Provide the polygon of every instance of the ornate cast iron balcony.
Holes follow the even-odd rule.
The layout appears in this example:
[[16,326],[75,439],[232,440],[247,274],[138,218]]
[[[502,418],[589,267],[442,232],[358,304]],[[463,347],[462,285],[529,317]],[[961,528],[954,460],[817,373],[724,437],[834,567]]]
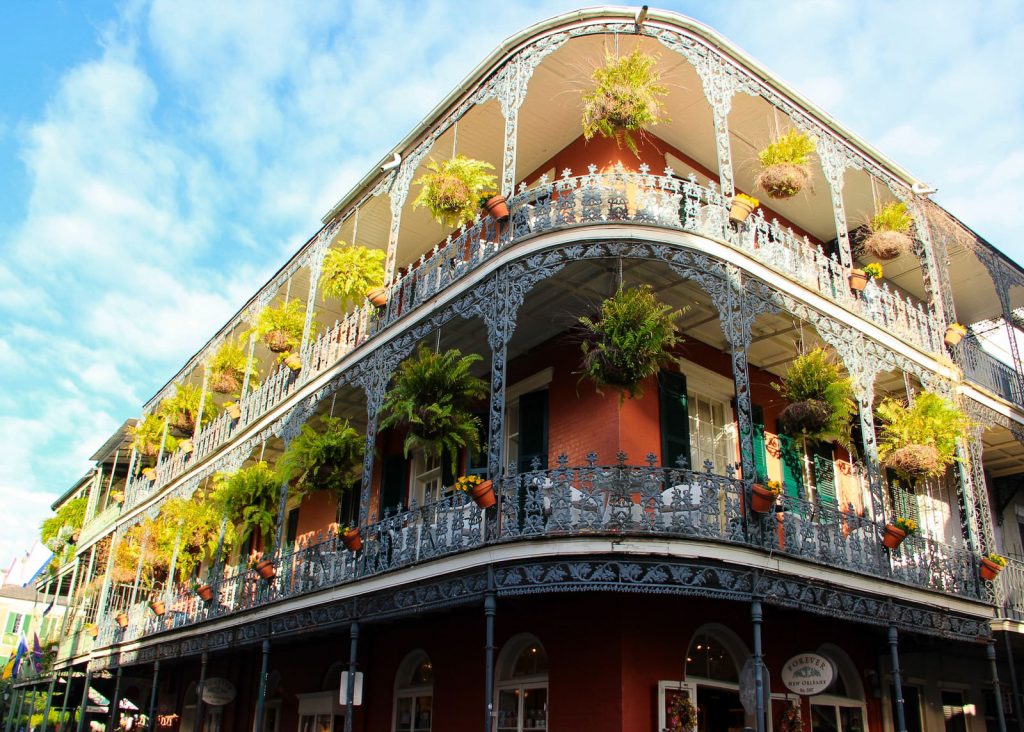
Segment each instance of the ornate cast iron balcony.
[[750,548],[914,587],[977,600],[987,596],[978,578],[978,560],[970,551],[917,536],[909,537],[892,553],[882,548],[879,523],[848,509],[782,496],[776,513],[758,514],[745,509],[744,483],[731,475],[715,475],[707,463],[704,472],[656,466],[653,454],[644,466],[627,465],[624,453],[614,465],[599,466],[593,453],[583,467],[569,467],[563,455],[555,469],[532,471],[502,479],[496,487],[499,505],[485,514],[461,492],[427,505],[400,510],[365,527],[361,552],[348,551],[336,536],[321,536],[297,550],[274,557],[275,578],[268,581],[246,567],[225,569],[219,581],[210,579],[215,599],[204,603],[195,593],[181,588],[167,593],[167,614],[153,617],[142,603],[126,607],[131,622],[123,632],[112,621],[118,605],[101,622],[98,647],[190,625],[389,572],[432,560],[485,547],[544,538],[571,537],[691,540]]
[[741,226],[729,222],[729,201],[714,186],[700,186],[694,177],[682,180],[667,169],[664,175],[654,175],[641,165],[641,171],[599,173],[593,164],[586,175],[574,176],[567,169],[557,181],[542,180],[530,190],[523,185],[510,202],[511,217],[507,224],[499,224],[487,216],[453,234],[403,272],[389,288],[387,306],[379,311],[366,304],[325,330],[302,351],[303,371],[296,373],[282,365],[240,403],[242,416],[236,421],[224,413],[203,429],[190,455],[176,453],[160,463],[153,481],[136,478],[128,492],[126,507],[136,505],[231,440],[237,434],[279,404],[301,384],[333,366],[381,330],[397,322],[510,246],[544,233],[596,225],[625,224],[681,231],[719,240],[925,351],[942,353],[944,327],[924,305],[890,290],[887,284],[869,289],[866,296],[851,292],[845,270],[817,246],[757,212]]

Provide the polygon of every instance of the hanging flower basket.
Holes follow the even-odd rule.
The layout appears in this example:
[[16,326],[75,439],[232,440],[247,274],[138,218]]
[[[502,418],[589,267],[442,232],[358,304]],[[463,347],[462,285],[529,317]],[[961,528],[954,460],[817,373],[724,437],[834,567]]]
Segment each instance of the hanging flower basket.
[[828,424],[832,416],[832,411],[827,402],[817,399],[807,399],[787,405],[779,415],[779,423],[785,434],[813,434],[822,431]]
[[731,220],[737,223],[742,223],[748,218],[759,205],[759,200],[741,193],[733,197],[729,216]]
[[202,601],[209,602],[213,600],[213,591],[210,585],[206,584],[203,584],[196,587],[195,591]]
[[907,535],[904,531],[892,524],[886,524],[885,531],[882,542],[885,547],[890,550],[895,550],[903,541]]
[[766,513],[772,511],[775,506],[777,498],[781,491],[781,487],[777,481],[769,481],[766,486],[755,482],[752,486],[751,501],[751,507],[754,512],[761,513]]
[[1006,559],[999,555],[991,553],[982,557],[980,561],[979,574],[982,580],[993,582],[1006,565]]
[[959,344],[966,335],[967,331],[966,327],[958,323],[953,323],[948,326],[945,332],[944,339],[945,344],[950,347],[953,347]]
[[287,332],[277,328],[266,333],[263,340],[265,345],[274,353],[282,353],[289,350],[291,338]]
[[166,606],[164,601],[160,600],[154,600],[149,603],[150,610],[158,617],[163,616],[166,611]]
[[483,207],[488,214],[497,221],[503,221],[509,218],[509,210],[505,196],[501,195],[496,195],[487,199],[484,203]]
[[886,466],[913,478],[918,478],[934,474],[940,466],[940,457],[937,449],[934,445],[910,444],[892,451],[884,462]]
[[354,529],[345,528],[341,534],[341,539],[345,547],[350,551],[355,553],[361,550],[362,546],[362,540],[360,531],[358,528]]
[[212,375],[210,382],[210,387],[213,392],[224,394],[232,394],[240,391],[243,374],[234,369],[229,367]]
[[381,308],[387,305],[387,289],[384,287],[376,287],[368,290],[366,294],[367,298],[374,307]]
[[912,238],[904,233],[883,230],[873,233],[863,240],[862,246],[865,252],[881,260],[889,261],[912,251]]
[[859,292],[864,290],[869,280],[869,277],[863,269],[853,268],[849,277],[849,282],[851,290]]
[[254,568],[264,580],[272,580],[276,575],[276,571],[271,560],[269,559],[263,559],[255,564]]
[[126,628],[129,622],[128,616],[124,613],[119,613],[115,616],[115,620],[119,627],[122,629]]

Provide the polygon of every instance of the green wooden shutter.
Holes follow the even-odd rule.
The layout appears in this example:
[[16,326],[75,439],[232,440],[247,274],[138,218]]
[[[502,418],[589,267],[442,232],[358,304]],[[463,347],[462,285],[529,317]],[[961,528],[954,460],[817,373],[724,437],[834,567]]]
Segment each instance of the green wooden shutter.
[[780,453],[783,471],[783,488],[788,496],[799,499],[803,497],[803,458],[800,442],[783,433],[779,428]]
[[699,470],[701,466],[691,466],[687,389],[685,374],[661,370],[659,380],[660,414],[662,465],[671,468],[678,467],[680,457],[692,469]]
[[533,469],[533,464],[535,457],[542,470],[548,467],[548,391],[545,389],[522,395],[519,400],[519,451],[518,468],[519,472],[525,472]]
[[4,632],[8,634],[13,633],[17,618],[17,614],[13,612],[8,612]]
[[815,446],[813,455],[815,482],[817,499],[821,503],[835,506],[837,502],[834,459],[832,445],[828,443],[821,443]]
[[386,511],[394,512],[398,508],[405,505],[406,484],[407,476],[407,461],[401,453],[384,455],[382,462],[382,475],[378,509],[379,513],[383,516]]
[[297,507],[290,510],[288,514],[287,521],[286,536],[285,541],[286,545],[289,549],[294,546],[297,536],[299,513],[299,508]]
[[897,478],[892,471],[887,471],[890,488],[890,496],[895,516],[912,519],[920,526],[921,525],[918,507],[917,495],[914,487],[909,485]]
[[755,480],[760,483],[768,481],[767,454],[765,436],[765,429],[763,409],[760,405],[752,405],[752,418],[753,440],[755,471]]

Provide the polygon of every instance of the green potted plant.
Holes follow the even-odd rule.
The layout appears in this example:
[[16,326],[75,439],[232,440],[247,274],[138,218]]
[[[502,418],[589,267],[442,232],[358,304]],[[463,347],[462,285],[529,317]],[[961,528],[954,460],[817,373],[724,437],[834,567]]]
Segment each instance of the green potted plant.
[[944,342],[947,346],[952,347],[958,345],[967,333],[967,328],[963,325],[959,323],[951,323],[946,329],[944,337]]
[[343,244],[339,248],[331,248],[324,258],[319,286],[324,298],[337,299],[343,312],[351,305],[357,305],[370,295],[383,288],[385,279],[385,269],[386,251],[355,245]]
[[291,442],[276,466],[283,480],[293,483],[298,491],[303,494],[309,491],[327,491],[339,499],[347,491],[360,482],[362,475],[363,456],[365,448],[365,436],[352,427],[347,420],[326,416],[320,419],[318,430],[308,423],[302,426],[299,434]]
[[988,581],[994,581],[998,575],[1005,567],[1007,563],[1006,558],[993,552],[991,552],[981,558],[979,572],[981,579]]
[[407,430],[404,446],[406,457],[412,449],[421,449],[425,455],[439,459],[450,457],[453,472],[457,469],[458,452],[462,448],[476,451],[480,444],[480,422],[470,409],[489,393],[485,380],[472,375],[470,368],[482,358],[476,354],[463,355],[457,348],[438,354],[422,344],[416,355],[403,361],[400,365],[391,388],[385,396],[381,428],[399,427]]
[[496,177],[487,171],[494,170],[494,166],[484,161],[458,155],[448,160],[428,162],[428,171],[414,182],[422,187],[413,204],[414,208],[426,206],[436,221],[444,226],[455,227],[474,222],[484,193],[496,187]]
[[237,540],[243,542],[257,531],[263,542],[263,552],[268,555],[273,551],[276,538],[275,532],[279,499],[283,481],[280,476],[263,461],[259,462],[230,474],[218,473],[215,477],[215,487],[211,497],[223,517],[231,524],[238,527]]
[[775,507],[777,499],[781,492],[782,487],[780,482],[775,480],[768,480],[764,484],[756,483],[752,484],[752,493],[751,508],[754,512],[761,513],[772,511]]
[[893,522],[885,524],[885,532],[883,538],[883,545],[890,550],[896,549],[906,537],[912,535],[918,531],[918,524],[913,519],[902,517],[897,517]]
[[191,589],[203,602],[208,603],[212,601],[214,596],[212,587],[208,583],[204,582],[194,576],[190,581],[190,585]]
[[305,322],[305,305],[297,299],[291,299],[274,307],[265,307],[258,315],[256,324],[251,330],[273,353],[286,354],[298,349],[301,343]]
[[771,386],[790,403],[779,414],[780,427],[787,434],[800,437],[804,442],[833,441],[850,444],[850,421],[856,409],[850,380],[824,349],[816,348],[795,358],[780,383],[774,381]]
[[[174,395],[162,401],[157,410],[157,414],[167,419],[169,428],[175,431],[179,437],[191,435],[195,430],[197,418],[202,426],[208,424],[216,415],[216,409],[212,398],[208,398],[203,402],[202,388],[194,384],[178,384]],[[204,406],[201,420],[199,416],[201,402]]]
[[[209,369],[209,388],[214,392],[222,394],[239,395],[248,361],[244,338],[237,339],[226,339],[211,357],[207,365]],[[252,372],[258,372],[258,362],[253,358]]]
[[582,356],[580,367],[581,380],[588,379],[593,382],[599,393],[605,385],[619,391],[621,400],[627,397],[636,398],[642,396],[642,381],[658,373],[663,366],[678,362],[671,350],[682,342],[676,321],[682,312],[660,302],[646,284],[635,288],[619,288],[615,294],[603,301],[598,319],[582,317],[578,320],[583,329]]
[[862,246],[865,252],[881,260],[889,260],[910,252],[913,244],[910,234],[913,227],[913,220],[904,202],[890,202],[881,207],[874,215],[869,223],[869,232],[862,242]]
[[154,457],[158,455],[162,443],[166,452],[174,452],[177,448],[177,439],[171,434],[167,434],[164,441],[165,419],[154,413],[144,415],[142,420],[129,428],[132,436],[132,446],[140,454],[147,457]]
[[486,509],[496,505],[496,499],[493,489],[493,482],[476,475],[465,475],[458,478],[454,487],[455,491],[467,492],[479,508]]
[[732,199],[729,218],[736,223],[742,223],[756,210],[759,205],[759,200],[751,196],[741,193],[737,193]]
[[883,399],[875,411],[881,422],[877,443],[879,459],[884,465],[912,483],[922,478],[942,476],[948,465],[957,460],[955,453],[958,439],[965,439],[973,423],[961,410],[940,396],[929,392],[923,392],[915,397],[912,405],[890,398]]
[[668,120],[662,98],[668,94],[668,88],[661,83],[661,73],[654,68],[659,57],[636,50],[627,55],[619,57],[611,53],[606,53],[604,65],[593,72],[594,88],[582,95],[583,111],[582,122],[584,138],[589,141],[596,134],[615,139],[620,148],[625,146],[635,155],[640,156],[633,133],[643,134],[645,130]]
[[810,155],[816,150],[816,142],[806,134],[791,129],[779,137],[758,153],[758,158],[762,168],[756,180],[756,186],[767,193],[773,199],[782,200],[794,197],[811,180]]

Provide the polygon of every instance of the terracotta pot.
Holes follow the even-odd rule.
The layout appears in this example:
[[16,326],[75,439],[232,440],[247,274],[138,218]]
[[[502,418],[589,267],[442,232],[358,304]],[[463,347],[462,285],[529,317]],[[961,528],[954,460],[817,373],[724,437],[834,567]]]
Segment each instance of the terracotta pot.
[[487,200],[484,205],[486,212],[497,221],[503,221],[509,217],[509,211],[506,199],[503,195],[496,195]]
[[979,572],[981,579],[987,581],[994,581],[998,575],[1002,570],[1002,566],[990,560],[986,557],[982,557]]
[[142,477],[147,480],[151,480],[155,479],[156,475],[155,468],[144,468],[142,471]]
[[761,513],[765,513],[773,510],[776,502],[777,494],[769,490],[761,484],[756,483],[752,485],[752,496],[751,507],[754,512]]
[[241,409],[239,404],[233,404],[228,407],[227,406],[225,410],[229,416],[232,420],[236,420],[240,418],[241,414]]
[[486,509],[492,507],[496,504],[496,499],[493,489],[493,482],[489,479],[470,489],[470,494],[475,503],[482,509]]
[[849,280],[851,290],[858,291],[862,291],[866,286],[869,279],[864,270],[855,268],[850,271],[851,272]]
[[276,572],[271,560],[267,559],[263,559],[255,565],[255,568],[262,578],[269,581],[276,576]]
[[895,550],[907,536],[906,532],[891,524],[886,524],[885,531],[882,542],[885,547],[890,550]]
[[89,635],[94,639],[98,637],[98,626],[92,625],[86,629]]
[[162,616],[165,614],[166,610],[165,602],[161,600],[156,600],[149,603],[149,607],[156,616]]
[[944,341],[947,346],[953,347],[959,344],[966,334],[966,328],[958,323],[949,324],[945,332]]
[[129,620],[127,614],[123,613],[119,613],[115,616],[115,620],[119,627],[123,629],[127,627]]
[[284,360],[284,364],[293,371],[299,371],[302,367],[302,362],[300,356],[294,353],[290,353]]
[[205,584],[200,586],[195,589],[196,593],[204,602],[208,602],[212,601],[213,597],[213,592],[212,588],[208,585]]
[[344,545],[348,550],[354,553],[360,551],[362,547],[362,540],[360,530],[356,530],[345,534],[343,534],[341,538]]
[[190,454],[194,448],[191,440],[186,439],[179,441],[178,447],[181,452],[185,454]]
[[733,222],[741,223],[745,221],[755,209],[756,207],[750,204],[750,202],[735,196],[732,200],[729,217]]
[[374,307],[381,308],[386,306],[387,302],[387,287],[376,287],[368,290],[366,296],[369,301]]

